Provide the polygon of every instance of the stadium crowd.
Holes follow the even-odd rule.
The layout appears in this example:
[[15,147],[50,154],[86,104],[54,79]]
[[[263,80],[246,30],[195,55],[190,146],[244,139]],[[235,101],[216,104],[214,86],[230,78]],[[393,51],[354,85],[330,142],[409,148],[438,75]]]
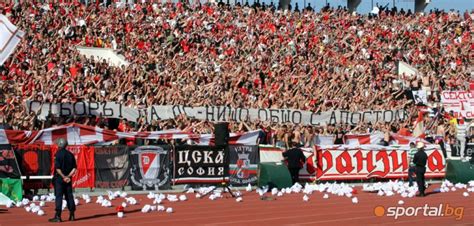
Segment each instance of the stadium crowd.
[[[141,108],[152,105],[181,105],[194,106],[221,105],[250,108],[288,108],[315,111],[326,111],[340,109],[353,111],[370,110],[406,109],[412,118],[407,121],[388,124],[331,125],[322,127],[291,125],[276,125],[266,122],[231,122],[232,131],[262,129],[265,133],[262,143],[273,143],[290,139],[308,146],[316,135],[336,134],[336,139],[345,133],[365,133],[375,130],[408,133],[418,113],[417,107],[410,97],[410,90],[426,89],[431,106],[440,113],[440,90],[467,90],[473,71],[474,48],[473,23],[474,12],[448,12],[438,11],[422,14],[384,9],[377,15],[362,15],[349,12],[342,8],[325,7],[320,13],[312,10],[282,11],[270,6],[230,6],[223,4],[187,4],[179,3],[138,4],[132,7],[100,7],[93,5],[50,4],[46,6],[23,3],[16,6],[3,5],[2,13],[27,34],[8,61],[0,69],[0,120],[15,129],[41,129],[73,121],[108,128],[107,118],[50,118],[46,121],[38,120],[34,112],[26,113],[25,100],[34,100],[50,102],[99,101],[116,101],[131,107]],[[200,133],[209,133],[212,129],[211,123],[181,117],[174,120],[131,123],[121,120],[117,127],[111,129],[141,131],[174,128]],[[87,59],[76,50],[75,46],[112,48],[130,62],[129,66],[113,67],[104,60]],[[445,118],[440,117],[432,123],[432,134],[440,136],[454,136],[454,125]],[[401,60],[415,67],[419,72],[417,76],[397,75],[397,64]]]

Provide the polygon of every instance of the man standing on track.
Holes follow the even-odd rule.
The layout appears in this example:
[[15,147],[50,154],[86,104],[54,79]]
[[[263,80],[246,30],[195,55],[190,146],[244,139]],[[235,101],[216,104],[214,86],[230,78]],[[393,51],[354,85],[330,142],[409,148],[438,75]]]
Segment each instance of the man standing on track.
[[67,145],[67,141],[61,138],[56,141],[59,149],[55,156],[54,164],[55,172],[54,170],[53,183],[55,192],[55,196],[56,212],[55,217],[49,220],[49,222],[61,222],[61,215],[62,209],[63,197],[64,195],[66,200],[68,209],[70,213],[69,221],[74,221],[75,219],[74,213],[76,208],[73,195],[72,182],[72,177],[76,171],[76,161],[74,155],[66,149]]
[[413,159],[413,163],[415,163],[416,167],[416,179],[418,187],[419,193],[416,197],[424,197],[425,195],[425,176],[427,159],[427,155],[424,150],[424,143],[418,141],[417,145],[418,151],[415,155]]
[[292,183],[294,184],[299,181],[299,172],[306,160],[306,158],[303,153],[301,149],[297,147],[297,144],[290,140],[292,148],[282,153],[283,157],[287,161],[287,165],[292,179]]

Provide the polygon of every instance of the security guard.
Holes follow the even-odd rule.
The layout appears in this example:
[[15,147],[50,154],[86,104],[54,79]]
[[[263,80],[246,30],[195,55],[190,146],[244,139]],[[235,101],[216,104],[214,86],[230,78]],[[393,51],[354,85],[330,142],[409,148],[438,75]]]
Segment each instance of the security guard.
[[291,144],[292,148],[282,153],[282,154],[284,158],[287,162],[287,166],[289,170],[292,179],[292,183],[294,184],[299,181],[299,172],[306,160],[306,158],[303,153],[301,149],[297,147],[297,144],[292,141],[291,140]]
[[420,197],[424,197],[425,195],[425,176],[427,159],[427,155],[424,150],[424,143],[418,141],[417,146],[418,150],[416,154],[414,155],[413,162],[415,165],[416,169],[415,169],[417,185],[418,185],[419,194],[416,196]]
[[69,222],[75,220],[74,212],[76,208],[75,206],[73,193],[72,186],[72,177],[76,171],[76,161],[74,155],[66,149],[67,143],[66,139],[58,139],[56,143],[59,149],[55,156],[54,166],[55,168],[55,172],[53,178],[53,182],[55,191],[55,195],[56,213],[55,217],[49,220],[49,222],[61,222],[61,217],[63,197],[64,195],[67,202],[67,206],[70,212]]

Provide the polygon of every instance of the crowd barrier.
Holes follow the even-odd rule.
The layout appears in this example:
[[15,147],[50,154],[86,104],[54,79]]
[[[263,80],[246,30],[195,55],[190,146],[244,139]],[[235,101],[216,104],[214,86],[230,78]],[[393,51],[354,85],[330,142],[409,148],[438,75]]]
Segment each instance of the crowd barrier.
[[[250,184],[256,184],[258,180],[257,176],[258,164],[284,162],[282,155],[283,149],[267,146],[230,145],[227,165],[223,149],[210,146],[124,146],[117,146],[69,146],[68,150],[72,152],[76,158],[77,164],[77,172],[73,179],[75,188],[121,188],[125,186],[131,186],[133,190],[152,190],[168,188],[171,184],[188,183],[196,183],[207,184],[228,181],[233,185],[240,186]],[[365,180],[373,178],[403,179],[407,177],[409,164],[407,150],[401,147],[384,147],[376,145],[362,145],[358,146],[325,146],[303,149],[307,160],[300,172],[301,179],[308,180]],[[12,147],[18,163],[18,174],[26,178],[23,185],[25,189],[34,189],[51,187],[51,179],[31,180],[27,178],[40,177],[49,177],[53,174],[54,163],[54,156],[57,151],[56,146],[38,145],[21,145]],[[427,178],[443,178],[445,174],[445,160],[437,145],[427,145],[426,150],[428,155]],[[0,161],[0,169],[11,162]]]

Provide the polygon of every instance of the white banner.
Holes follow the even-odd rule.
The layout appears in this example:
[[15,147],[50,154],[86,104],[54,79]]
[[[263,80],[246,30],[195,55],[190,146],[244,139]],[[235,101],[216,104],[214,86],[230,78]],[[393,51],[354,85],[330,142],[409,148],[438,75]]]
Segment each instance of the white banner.
[[403,121],[408,118],[407,112],[403,110],[386,110],[374,111],[352,112],[341,110],[322,112],[315,112],[290,109],[258,109],[234,108],[223,106],[195,107],[188,107],[176,105],[174,106],[155,106],[148,108],[144,113],[147,122],[158,119],[172,119],[183,113],[191,118],[212,121],[258,121],[270,121],[276,123],[287,123],[307,125],[322,125],[344,123],[355,125],[361,121],[374,123],[379,122],[384,122]]
[[65,117],[71,117],[76,116],[80,117],[95,116],[100,116],[106,118],[124,118],[129,121],[136,122],[139,117],[139,112],[137,109],[126,107],[124,105],[113,102],[86,102],[64,103],[46,103],[35,101],[26,101],[26,107],[29,112],[35,112],[40,120],[44,120],[49,115]]
[[3,64],[13,52],[18,43],[20,42],[24,35],[24,32],[20,30],[14,25],[9,21],[7,17],[1,14],[0,15],[0,65],[4,65]]
[[441,101],[444,107],[447,112],[453,111],[456,117],[461,116],[465,118],[474,118],[474,93],[467,91],[443,91],[441,94]]
[[415,104],[426,104],[428,103],[427,99],[427,95],[426,90],[419,90],[415,91],[412,91],[413,101],[414,99]]
[[56,116],[68,117],[73,116],[89,116],[93,115],[111,118],[125,118],[130,121],[136,122],[140,118],[144,118],[145,122],[149,123],[154,120],[162,120],[173,119],[184,113],[187,117],[202,120],[215,121],[269,121],[277,123],[287,123],[309,125],[322,125],[344,123],[355,125],[361,121],[374,123],[379,122],[386,122],[403,121],[408,118],[407,112],[403,110],[386,110],[374,111],[352,112],[341,110],[322,112],[318,113],[316,112],[287,109],[257,109],[235,108],[220,106],[196,107],[189,107],[177,105],[154,106],[144,109],[136,109],[127,107],[113,102],[93,103],[84,102],[52,104],[33,101],[28,101],[27,106],[28,112],[36,112],[42,120],[50,113]]

